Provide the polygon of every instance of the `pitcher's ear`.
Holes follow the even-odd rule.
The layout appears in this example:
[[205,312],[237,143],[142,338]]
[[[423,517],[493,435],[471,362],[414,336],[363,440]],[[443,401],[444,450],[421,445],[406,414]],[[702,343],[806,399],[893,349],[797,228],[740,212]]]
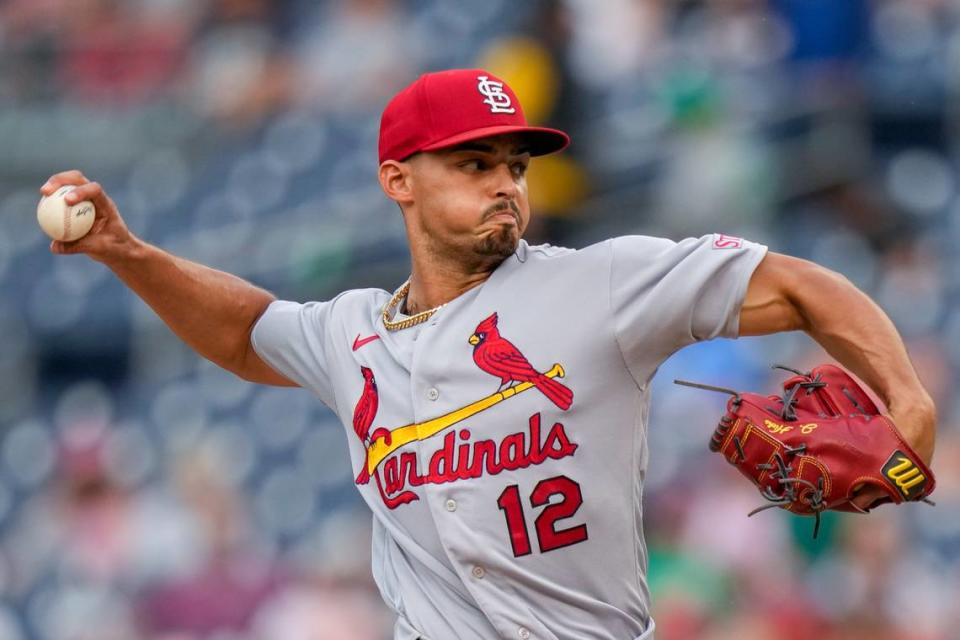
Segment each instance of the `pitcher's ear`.
[[403,204],[412,201],[412,195],[411,172],[408,164],[392,160],[387,160],[380,165],[379,172],[379,180],[382,188],[387,197],[402,205]]

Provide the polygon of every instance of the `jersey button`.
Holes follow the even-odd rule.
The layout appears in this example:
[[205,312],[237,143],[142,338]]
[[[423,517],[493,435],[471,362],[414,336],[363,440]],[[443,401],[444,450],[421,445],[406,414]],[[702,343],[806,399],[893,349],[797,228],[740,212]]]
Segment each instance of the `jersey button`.
[[439,391],[435,388],[430,388],[427,392],[427,398],[432,401],[436,401],[439,396]]
[[529,630],[521,626],[518,631],[518,637],[522,640],[527,640],[532,636]]
[[445,507],[447,511],[452,512],[456,511],[457,507],[456,501],[452,499],[448,499],[445,503]]
[[472,575],[478,579],[482,579],[485,575],[485,569],[481,566],[474,566],[472,570]]

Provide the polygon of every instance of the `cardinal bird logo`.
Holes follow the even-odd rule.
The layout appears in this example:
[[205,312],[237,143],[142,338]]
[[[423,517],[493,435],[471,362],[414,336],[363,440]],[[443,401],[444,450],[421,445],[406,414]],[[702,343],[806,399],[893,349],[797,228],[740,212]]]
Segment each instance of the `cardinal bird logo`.
[[517,347],[500,335],[498,328],[498,314],[494,312],[477,326],[474,333],[467,341],[474,346],[473,358],[477,366],[482,370],[501,379],[500,388],[512,383],[529,382],[562,410],[567,410],[572,404],[573,392],[563,384],[537,371]]
[[[353,429],[366,448],[371,440],[369,431],[377,414],[379,402],[378,392],[375,378],[371,369],[361,365],[360,370],[364,380],[364,386],[353,413]],[[366,461],[356,480],[357,484],[366,484],[369,480],[369,476]],[[375,437],[380,435],[380,428],[374,433]]]

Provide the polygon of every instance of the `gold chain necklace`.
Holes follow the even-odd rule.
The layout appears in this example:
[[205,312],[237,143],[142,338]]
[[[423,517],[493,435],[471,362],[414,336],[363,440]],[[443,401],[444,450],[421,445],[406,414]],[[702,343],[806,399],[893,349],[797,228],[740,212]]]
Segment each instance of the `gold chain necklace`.
[[426,321],[447,304],[445,303],[428,310],[419,313],[399,321],[391,321],[390,316],[392,311],[408,293],[410,286],[410,280],[408,279],[387,303],[382,310],[382,317],[384,325],[388,330],[393,331],[405,329],[422,323]]

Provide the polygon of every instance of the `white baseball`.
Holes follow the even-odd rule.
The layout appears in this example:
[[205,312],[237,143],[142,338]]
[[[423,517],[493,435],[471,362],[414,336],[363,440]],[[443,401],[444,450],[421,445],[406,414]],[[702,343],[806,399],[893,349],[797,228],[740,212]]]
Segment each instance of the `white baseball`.
[[70,206],[64,200],[65,195],[74,189],[74,185],[67,185],[59,188],[52,195],[42,197],[37,208],[37,216],[38,222],[43,231],[54,240],[65,241],[71,241],[79,239],[88,233],[93,225],[95,218],[95,207],[91,201],[82,201]]

